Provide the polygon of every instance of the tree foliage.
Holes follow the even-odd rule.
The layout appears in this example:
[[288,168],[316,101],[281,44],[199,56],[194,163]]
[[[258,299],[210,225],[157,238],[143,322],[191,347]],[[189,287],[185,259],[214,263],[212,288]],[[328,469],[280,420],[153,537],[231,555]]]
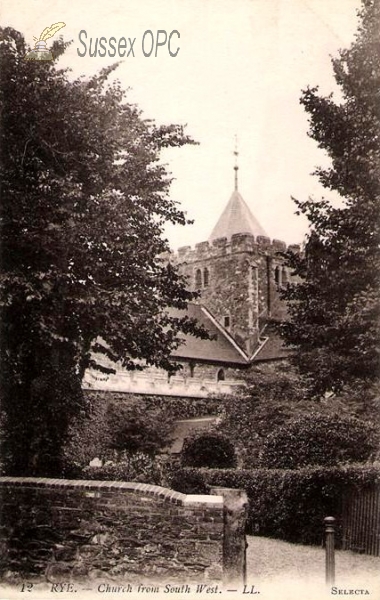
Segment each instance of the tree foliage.
[[153,458],[161,451],[170,445],[173,428],[173,420],[165,404],[151,403],[149,397],[127,396],[121,393],[110,398],[107,392],[96,392],[92,395],[85,392],[84,397],[88,407],[87,412],[75,420],[69,427],[69,439],[63,449],[63,476],[83,478],[82,474],[83,470],[94,458],[98,458],[102,461],[131,462],[136,453]]
[[330,390],[338,390],[353,381],[372,381],[379,376],[380,322],[379,291],[380,253],[380,148],[379,140],[380,122],[380,3],[376,0],[363,0],[360,27],[355,41],[349,49],[343,50],[332,62],[335,79],[339,89],[339,98],[321,96],[316,86],[303,91],[301,102],[309,117],[310,129],[309,134],[332,160],[328,168],[317,168],[315,172],[326,190],[338,192],[344,200],[344,207],[337,207],[327,199],[296,201],[299,211],[308,217],[311,228],[304,255],[287,254],[287,259],[300,279],[299,284],[289,284],[282,295],[288,302],[290,320],[281,327],[287,343],[295,347],[295,360],[302,372],[310,378],[315,393],[320,394]]
[[[291,368],[281,370],[277,367],[275,371],[254,369],[246,377],[246,386],[236,393],[225,398],[220,423],[217,429],[221,434],[234,441],[243,468],[255,468],[258,463],[259,452],[266,437],[274,430],[288,420],[292,419],[296,415],[301,415],[310,410],[311,400],[304,400],[306,393],[303,383],[296,370]],[[315,403],[318,410],[319,405]]]
[[162,407],[155,410],[147,411],[139,398],[128,404],[121,405],[117,402],[111,402],[107,409],[106,418],[109,431],[109,447],[118,451],[127,451],[131,453],[138,451],[153,455],[170,443],[170,435],[173,429],[173,422]]
[[310,465],[335,466],[340,463],[355,462],[364,462],[376,453],[379,443],[378,432],[372,424],[352,417],[311,412],[291,420],[268,435],[261,449],[259,467],[278,469],[292,469],[305,467]]
[[[81,394],[64,391],[65,382],[79,381],[86,367],[95,366],[93,349],[128,368],[135,368],[137,359],[168,369],[174,368],[169,354],[179,343],[177,334],[182,331],[203,335],[194,322],[186,318],[170,316],[167,307],[184,308],[195,295],[185,290],[185,281],[171,264],[159,257],[169,249],[162,230],[167,222],[186,224],[185,216],[168,194],[171,179],[165,167],[159,160],[161,149],[193,142],[178,125],[159,126],[149,120],[144,120],[136,107],[128,103],[119,82],[108,83],[115,65],[88,79],[71,79],[67,70],[59,69],[56,61],[65,49],[63,42],[53,44],[54,61],[25,61],[27,49],[22,34],[8,28],[0,31],[1,186],[2,198],[0,217],[1,235],[1,269],[0,292],[1,322],[1,385],[2,405],[5,415],[4,456],[12,474],[58,474],[61,467],[60,449],[67,432],[67,423],[84,409]],[[48,446],[52,457],[48,467],[42,457]],[[55,394],[55,380],[60,382]]]

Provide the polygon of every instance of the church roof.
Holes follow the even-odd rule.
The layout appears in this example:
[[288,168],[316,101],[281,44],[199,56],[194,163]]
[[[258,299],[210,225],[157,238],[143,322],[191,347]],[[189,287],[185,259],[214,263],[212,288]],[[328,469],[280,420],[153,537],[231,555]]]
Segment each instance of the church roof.
[[233,234],[246,233],[255,236],[267,236],[265,231],[252,213],[239,192],[236,189],[231,196],[229,201],[213,230],[209,238],[209,241],[225,237],[229,240]]
[[292,350],[288,347],[287,348],[279,335],[272,326],[267,326],[263,333],[264,341],[254,353],[251,359],[252,363],[287,359],[292,354]]
[[171,308],[168,312],[171,316],[178,317],[186,315],[197,320],[198,324],[203,326],[211,335],[211,339],[203,340],[188,334],[182,334],[183,343],[172,354],[172,358],[197,361],[209,363],[240,366],[245,366],[257,362],[279,360],[289,357],[291,350],[285,346],[274,327],[267,325],[262,333],[262,337],[251,357],[247,355],[230,334],[217,320],[214,316],[204,305],[189,303],[186,312]]
[[170,309],[169,312],[172,316],[182,316],[186,314],[191,318],[195,318],[211,335],[211,339],[205,340],[189,335],[182,335],[184,342],[172,353],[172,357],[192,360],[237,365],[249,365],[249,358],[246,354],[237,344],[233,338],[226,329],[222,326],[205,306],[197,304],[189,303],[188,308],[186,312]]

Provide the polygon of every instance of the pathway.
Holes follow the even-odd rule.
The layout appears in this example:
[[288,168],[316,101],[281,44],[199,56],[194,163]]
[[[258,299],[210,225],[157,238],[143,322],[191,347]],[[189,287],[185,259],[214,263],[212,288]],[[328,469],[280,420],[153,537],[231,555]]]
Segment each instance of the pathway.
[[[272,599],[279,600],[295,599],[310,600],[337,596],[341,598],[348,595],[358,597],[365,597],[371,600],[380,600],[380,558],[357,554],[347,551],[336,551],[336,590],[326,589],[324,581],[325,577],[325,551],[320,547],[292,544],[279,540],[253,536],[248,536],[247,565],[247,580],[248,586],[253,585],[260,593],[262,600]],[[344,592],[338,590],[368,590],[369,594]]]

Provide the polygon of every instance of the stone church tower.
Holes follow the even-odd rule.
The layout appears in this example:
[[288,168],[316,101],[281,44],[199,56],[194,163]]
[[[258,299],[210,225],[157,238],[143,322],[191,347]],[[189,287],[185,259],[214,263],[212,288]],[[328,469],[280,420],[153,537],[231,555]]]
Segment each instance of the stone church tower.
[[[227,329],[239,346],[251,357],[259,343],[259,337],[269,319],[279,317],[283,308],[279,298],[279,287],[289,280],[290,275],[279,252],[286,250],[286,244],[278,240],[271,241],[262,227],[250,210],[238,190],[237,173],[239,167],[235,166],[235,188],[225,208],[207,241],[196,244],[194,250],[189,246],[179,248],[175,261],[188,279],[190,288],[201,292],[200,303],[208,309],[223,327]],[[299,251],[299,246],[290,246],[292,250]]]

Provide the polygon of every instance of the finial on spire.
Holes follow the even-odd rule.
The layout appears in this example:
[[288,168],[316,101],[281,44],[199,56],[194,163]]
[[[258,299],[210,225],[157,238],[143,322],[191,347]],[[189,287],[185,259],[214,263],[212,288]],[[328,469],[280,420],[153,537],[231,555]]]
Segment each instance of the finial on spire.
[[238,152],[238,142],[237,135],[235,135],[235,148],[234,152],[235,158],[235,163],[234,167],[235,175],[235,191],[239,190],[238,189],[238,170],[239,168],[237,162],[239,153]]

